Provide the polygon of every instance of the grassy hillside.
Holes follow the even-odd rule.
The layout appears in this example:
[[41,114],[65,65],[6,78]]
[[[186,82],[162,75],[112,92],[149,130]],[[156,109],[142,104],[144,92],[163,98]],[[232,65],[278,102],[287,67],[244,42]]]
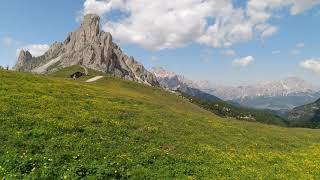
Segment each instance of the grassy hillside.
[[320,99],[312,103],[308,104],[295,108],[288,112],[287,116],[293,125],[294,126],[302,126],[312,128],[320,128]]
[[183,92],[182,91],[182,96],[187,98],[191,102],[198,105],[203,108],[219,116],[228,118],[228,117],[232,118],[236,118],[238,120],[257,122],[282,126],[289,126],[289,122],[286,119],[266,111],[251,108],[247,108],[230,104],[227,102],[215,98],[215,96],[214,95],[211,99],[209,93],[204,96],[197,96],[197,94],[194,96],[189,95]]
[[56,179],[60,178],[69,179],[83,178],[90,179],[166,179],[170,178],[179,179],[259,179],[320,179],[320,131],[307,129],[290,129],[260,124],[220,118],[205,110],[173,94],[168,93],[162,90],[110,77],[91,84],[80,81],[68,80],[64,78],[39,76],[21,73],[0,71],[0,179]]

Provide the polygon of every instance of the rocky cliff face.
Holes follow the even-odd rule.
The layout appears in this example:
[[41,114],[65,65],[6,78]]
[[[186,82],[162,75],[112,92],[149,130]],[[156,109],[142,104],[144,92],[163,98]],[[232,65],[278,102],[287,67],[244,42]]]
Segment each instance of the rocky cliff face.
[[13,69],[17,69],[18,70],[20,69],[32,59],[32,56],[30,52],[28,51],[21,50],[19,54],[19,56],[16,64]]
[[162,87],[166,89],[171,91],[178,92],[191,97],[195,97],[205,101],[218,102],[216,101],[222,102],[222,100],[215,96],[211,94],[206,93],[200,90],[194,82],[188,79],[183,76],[167,71],[161,67],[154,67],[150,70],[156,76],[158,81]]
[[155,76],[144,68],[143,65],[138,62],[132,57],[130,57],[123,53],[120,47],[112,41],[112,35],[107,32],[101,31],[99,26],[100,22],[100,17],[94,14],[90,14],[85,16],[80,28],[70,33],[63,43],[55,42],[43,56],[37,58],[33,58],[27,63],[23,65],[18,61],[16,70],[34,71],[32,72],[41,73],[51,72],[58,69],[74,65],[81,65],[119,77],[129,80],[135,81],[155,86],[159,86]]
[[169,89],[174,91],[179,89],[180,88],[186,87],[195,88],[195,89],[198,88],[197,84],[181,75],[175,74],[177,73],[167,71],[161,67],[153,67],[151,70],[152,73],[156,76],[158,81],[162,87]]

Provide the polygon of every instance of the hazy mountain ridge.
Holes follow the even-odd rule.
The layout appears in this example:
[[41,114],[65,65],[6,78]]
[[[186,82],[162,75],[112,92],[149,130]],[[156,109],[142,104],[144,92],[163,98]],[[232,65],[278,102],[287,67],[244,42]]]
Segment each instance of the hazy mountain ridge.
[[173,72],[168,71],[163,68],[158,66],[159,67],[153,67],[151,70],[151,71],[157,78],[157,79],[161,86],[171,90],[176,90],[180,88],[180,87],[187,86],[193,88],[199,88],[197,84],[191,80],[184,77],[184,76],[177,74]]
[[290,77],[283,80],[271,81],[258,83],[257,85],[242,86],[236,87],[228,87],[218,86],[202,88],[201,89],[209,93],[214,94],[222,99],[236,102],[244,106],[257,108],[262,109],[268,109],[280,111],[286,111],[299,106],[313,102],[319,98],[320,98],[320,94],[319,89],[315,86],[297,77]]
[[234,87],[230,86],[226,86],[214,84],[208,81],[200,81],[196,82],[188,79],[183,76],[167,71],[162,68],[156,67],[158,68],[153,68],[152,72],[156,75],[158,80],[162,86],[166,87],[169,89],[174,90],[182,86],[187,86],[198,89],[204,92],[214,95],[223,100],[227,101],[231,101],[239,104],[243,106],[251,107],[261,109],[269,109],[279,111],[286,111],[295,107],[310,103],[320,98],[320,94],[319,89],[315,86],[297,77],[290,77],[283,80],[261,82],[255,85],[242,86]]
[[313,85],[297,77],[290,77],[283,80],[272,81],[260,82],[255,85],[241,86],[236,87],[228,86],[221,86],[213,84],[209,82],[202,82],[198,83],[201,89],[211,93],[213,93],[222,98],[226,100],[243,99],[248,97],[265,96],[271,96],[269,97],[278,96],[290,96],[301,93],[312,93],[317,92],[320,90]]
[[168,90],[181,93],[189,96],[207,100],[210,101],[217,101],[221,102],[223,101],[219,98],[211,94],[201,91],[198,87],[193,81],[188,79],[181,75],[179,75],[173,72],[166,71],[164,68],[160,67],[154,67],[150,70],[156,76],[159,83],[162,87]]

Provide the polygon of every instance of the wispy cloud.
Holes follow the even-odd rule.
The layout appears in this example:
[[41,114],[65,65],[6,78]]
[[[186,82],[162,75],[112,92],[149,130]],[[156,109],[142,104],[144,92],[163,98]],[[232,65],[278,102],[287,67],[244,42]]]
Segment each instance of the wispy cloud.
[[44,54],[50,47],[48,44],[27,44],[12,37],[7,36],[3,38],[0,41],[2,44],[11,49],[16,50],[16,55],[18,55],[19,54],[21,50],[27,50],[34,56],[40,56]]
[[17,49],[17,53],[18,55],[21,50],[28,50],[33,56],[37,57],[42,55],[51,47],[47,44],[28,44],[30,45],[26,45]]
[[312,58],[314,59],[309,59],[305,60],[300,63],[300,66],[305,69],[314,73],[320,74],[320,59],[316,59]]
[[236,52],[232,49],[228,49],[223,51],[222,52],[223,55],[231,57],[236,55]]
[[270,26],[268,27],[262,32],[261,37],[263,39],[270,37],[276,33],[278,32],[278,28],[274,26]]
[[254,58],[251,56],[246,56],[248,57],[239,58],[241,59],[236,59],[233,61],[233,65],[241,67],[246,67],[250,65],[254,62]]
[[299,44],[298,42],[295,46],[295,47],[291,52],[292,55],[296,55],[300,54],[301,50],[305,47],[305,44],[301,42]]

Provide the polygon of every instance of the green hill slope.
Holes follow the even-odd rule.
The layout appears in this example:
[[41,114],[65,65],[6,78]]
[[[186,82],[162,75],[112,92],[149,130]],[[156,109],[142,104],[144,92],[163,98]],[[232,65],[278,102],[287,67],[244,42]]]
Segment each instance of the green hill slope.
[[253,123],[220,118],[182,98],[159,89],[114,78],[108,77],[91,84],[80,81],[67,80],[63,78],[39,76],[21,73],[0,71],[0,179],[18,179],[22,178],[37,179],[56,179],[60,178],[71,179],[81,178],[96,179],[166,179],[170,178],[179,179],[259,179],[305,179],[320,178],[320,131],[307,129],[290,129]]
[[294,126],[300,126],[312,128],[320,128],[320,99],[313,103],[307,104],[306,105],[295,108],[288,112],[287,116],[288,118]]
[[203,93],[199,95],[198,94],[192,95],[187,94],[188,92],[186,93],[181,91],[177,91],[184,97],[187,98],[191,102],[198,105],[203,108],[213,113],[222,117],[231,118],[235,118],[238,120],[257,122],[282,126],[289,126],[289,124],[287,120],[286,119],[263,110],[260,110],[256,109],[237,106],[230,104],[229,103],[219,99],[216,99],[214,95],[212,98],[210,94]]

